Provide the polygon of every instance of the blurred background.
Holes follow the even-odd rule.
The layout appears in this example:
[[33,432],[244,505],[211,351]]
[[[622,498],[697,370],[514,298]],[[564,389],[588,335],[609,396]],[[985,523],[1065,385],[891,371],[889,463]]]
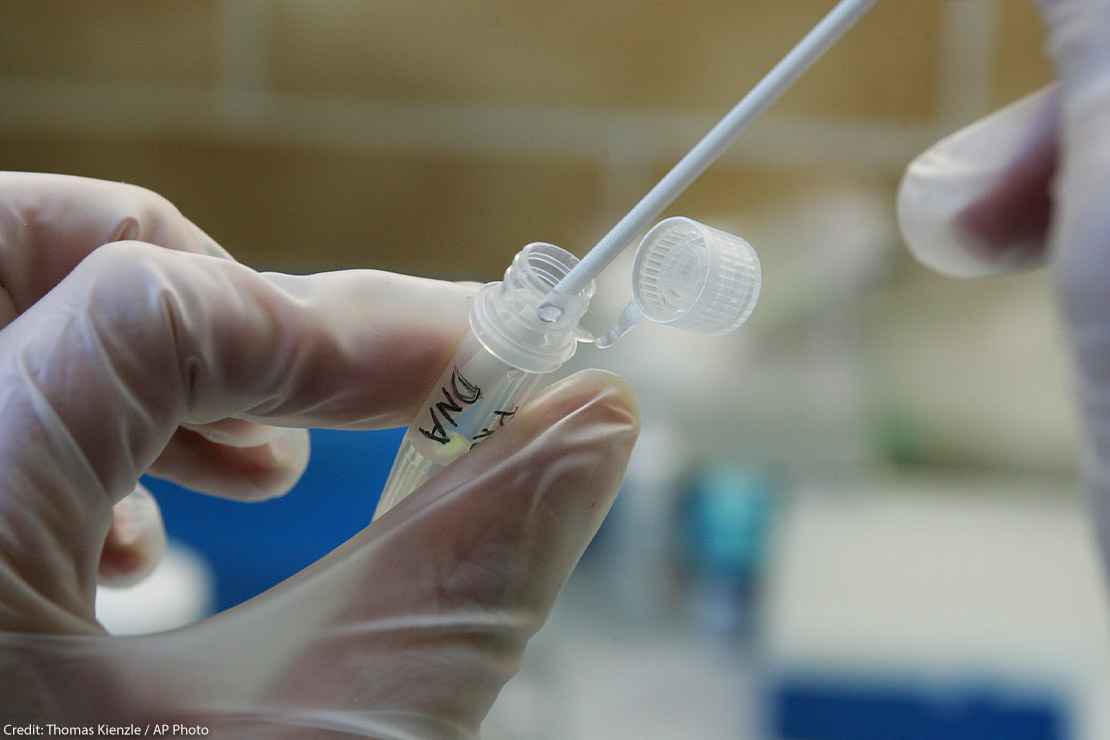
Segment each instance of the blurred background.
[[[938,138],[1052,79],[1033,3],[1015,0],[885,2],[811,73],[671,210],[747,237],[760,252],[765,272],[764,298],[744,335],[720,341],[644,327],[608,354],[584,348],[573,363],[623,372],[642,395],[644,433],[620,501],[484,729],[486,738],[727,738],[761,740],[1087,740],[1110,737],[1110,622],[1073,465],[1077,444],[1066,363],[1045,274],[963,283],[934,276],[907,257],[893,219],[896,187],[907,162]],[[369,267],[462,280],[495,280],[524,243],[543,240],[581,254],[833,4],[831,0],[704,0],[683,4],[636,1],[266,0],[8,0],[0,10],[0,150],[3,169],[62,172],[136,183],[161,192],[248,265],[290,272]],[[313,561],[367,524],[401,434],[314,432],[314,462],[297,491],[282,501],[249,506],[206,499],[154,481],[176,549],[159,576],[138,591],[101,593],[100,615],[120,633],[162,628],[241,602]],[[597,329],[613,321],[630,292],[625,261],[608,271],[589,319]]]

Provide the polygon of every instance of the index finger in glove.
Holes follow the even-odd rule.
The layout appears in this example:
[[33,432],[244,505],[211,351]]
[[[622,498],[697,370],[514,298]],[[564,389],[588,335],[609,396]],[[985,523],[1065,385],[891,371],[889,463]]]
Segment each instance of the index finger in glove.
[[[231,259],[229,254],[161,195],[140,187],[122,183],[56,174],[0,172],[0,330],[41,298],[90,253],[104,244],[124,240],[142,241],[166,249]],[[238,498],[260,498],[284,493],[303,470],[302,459],[307,457],[307,436],[239,420],[225,420],[180,430],[166,450],[156,472],[188,486]],[[284,448],[289,454],[270,463],[273,451]],[[274,441],[286,439],[284,447]]]
[[8,299],[0,303],[0,329],[44,295],[92,251],[104,244],[124,240],[139,240],[169,249],[191,252],[230,259],[230,255],[165,198],[149,190],[128,184],[57,174],[0,172],[0,284]]
[[[0,530],[0,549],[17,567],[0,578],[33,578],[45,592],[47,603],[65,602],[65,612],[89,615],[96,560],[111,519],[111,505],[130,492],[182,423],[201,424],[235,416],[293,426],[372,427],[406,423],[450,357],[465,328],[470,290],[452,284],[369,271],[352,271],[304,277],[257,273],[236,262],[127,242],[98,248],[52,291],[0,333],[0,461],[10,482],[0,494],[7,526]],[[43,605],[33,598],[19,610]]]

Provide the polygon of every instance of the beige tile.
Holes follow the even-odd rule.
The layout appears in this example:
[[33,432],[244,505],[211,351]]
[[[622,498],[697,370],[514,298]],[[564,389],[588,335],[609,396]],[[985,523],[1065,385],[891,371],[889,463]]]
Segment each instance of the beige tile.
[[1000,106],[1019,98],[1049,83],[1054,77],[1053,66],[1047,54],[1044,28],[1033,3],[1004,0],[998,3],[1000,12],[997,60],[994,66],[992,92],[994,105]]
[[[568,0],[559,3],[511,0],[462,3],[452,0],[380,0],[370,3],[348,0],[314,3],[281,0],[274,5],[272,74],[275,86],[282,91],[415,100],[485,101],[602,107],[689,108],[714,112],[730,104],[788,50],[830,6],[826,0],[710,0],[690,6],[640,0]],[[900,121],[926,121],[935,107],[940,2],[882,3],[874,14],[783,101],[783,111],[839,117],[872,117]]]
[[253,265],[292,270],[310,270],[331,267],[369,267],[462,279],[497,280],[515,253],[529,241],[548,240],[582,252],[577,242],[595,235],[600,221],[600,177],[594,165],[548,161],[483,161],[433,157],[355,156],[343,152],[286,150],[242,141],[221,143],[170,139],[64,139],[25,137],[4,142],[8,168],[53,171],[132,182],[159,191],[242,260]]
[[5,0],[0,26],[0,69],[9,77],[120,82],[162,82],[182,84],[210,83],[220,78],[221,52],[221,31],[218,0],[157,1],[129,0]]

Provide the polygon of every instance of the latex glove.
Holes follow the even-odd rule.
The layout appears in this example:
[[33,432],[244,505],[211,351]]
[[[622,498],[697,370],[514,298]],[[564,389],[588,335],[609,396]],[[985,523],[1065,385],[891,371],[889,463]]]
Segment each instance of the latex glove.
[[586,372],[551,389],[522,412],[520,418],[325,559],[249,603],[191,627],[157,636],[119,639],[106,635],[92,613],[97,574],[133,576],[151,566],[163,537],[154,503],[145,495],[120,508],[146,470],[206,491],[248,500],[279,494],[294,482],[307,461],[307,436],[268,425],[366,428],[406,424],[450,357],[465,326],[470,288],[366,270],[301,277],[257,273],[237,263],[161,198],[139,188],[59,176],[0,174],[0,278],[6,291],[0,347],[0,710],[4,722],[199,722],[215,737],[302,737],[455,738],[476,736],[480,723],[610,505],[638,430],[635,406],[628,388],[608,373]]
[[1041,0],[1040,7],[1049,29],[1051,50],[1056,60],[1059,84],[939,144],[910,167],[900,192],[899,213],[905,236],[916,256],[937,269],[959,275],[983,275],[1041,263],[1051,256],[1063,317],[1074,349],[1079,401],[1088,441],[1082,469],[1091,496],[1106,558],[1110,558],[1110,0]]

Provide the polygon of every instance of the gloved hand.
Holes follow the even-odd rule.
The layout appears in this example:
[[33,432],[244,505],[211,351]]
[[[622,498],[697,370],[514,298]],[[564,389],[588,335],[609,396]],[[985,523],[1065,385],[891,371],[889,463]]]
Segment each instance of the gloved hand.
[[140,188],[70,177],[0,173],[0,549],[0,716],[4,722],[185,722],[207,726],[211,737],[471,738],[611,504],[637,432],[637,413],[629,388],[607,373],[587,372],[551,388],[491,441],[461,460],[328,557],[253,601],[194,626],[157,636],[120,639],[106,635],[92,612],[97,578],[132,579],[151,569],[165,540],[156,505],[136,482],[147,471],[205,492],[246,500],[280,495],[298,478],[309,456],[305,425],[365,428],[407,424],[466,329],[468,287],[366,270],[303,277],[257,273],[238,263],[162,198]]
[[1110,561],[1110,0],[1040,0],[1058,70],[1058,85],[1012,107],[940,143],[910,166],[900,194],[899,215],[907,241],[919,259],[940,270],[963,276],[984,275],[1052,260],[1063,317],[1074,348],[1079,402],[1089,443],[1083,462],[1083,475],[1092,499],[1105,557]]

